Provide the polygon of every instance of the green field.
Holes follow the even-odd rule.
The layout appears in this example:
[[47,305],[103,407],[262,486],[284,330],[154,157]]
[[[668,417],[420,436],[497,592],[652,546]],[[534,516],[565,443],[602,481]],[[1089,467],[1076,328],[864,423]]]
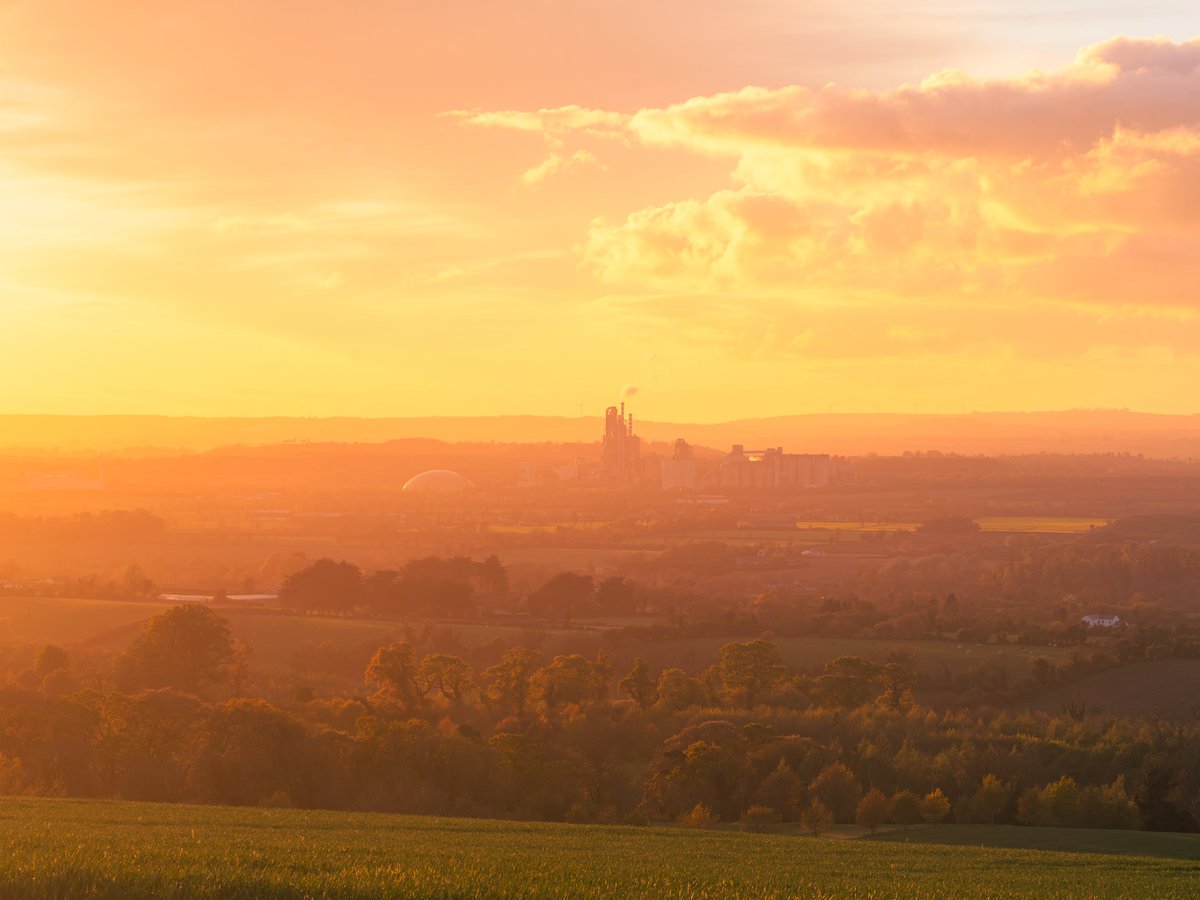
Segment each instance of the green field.
[[675,829],[560,825],[267,809],[243,809],[21,798],[0,800],[0,895],[9,898],[91,898],[508,897],[675,897],[679,898],[896,896],[1193,897],[1200,877],[1200,865],[1177,859],[969,847],[947,848],[935,845]]
[[1045,827],[1025,827],[1006,825],[922,825],[912,827],[908,831],[892,830],[864,839],[870,841],[996,848],[1013,848],[1159,857],[1183,860],[1200,861],[1200,834],[1164,833],[1094,829],[1076,829]]
[[[794,528],[749,525],[736,529],[696,531],[644,539],[647,543],[676,545],[699,541],[720,541],[732,544],[778,543],[783,544],[827,544],[831,539],[841,542],[865,541],[874,538],[878,533],[917,532],[920,527],[919,522],[882,522],[815,520],[798,520]],[[1038,534],[1081,534],[1106,525],[1111,520],[1088,517],[1024,516],[993,516],[975,518],[983,532]]]
[[1145,715],[1185,721],[1200,717],[1200,694],[1196,689],[1200,682],[1200,659],[1162,659],[1137,661],[1120,667],[1091,674],[1069,684],[1053,688],[1033,698],[1027,706],[1057,714],[1068,704],[1083,705],[1087,711],[1119,715]]
[[[642,620],[608,620],[602,618],[582,620],[571,628],[553,627],[543,623],[433,623],[436,630],[452,634],[465,649],[502,637],[507,646],[533,646],[547,656],[578,652],[591,656],[604,644],[617,666],[625,667],[640,655],[654,668],[680,667],[697,672],[711,663],[718,649],[735,638],[708,637],[652,639],[629,636],[620,641],[604,641],[604,633],[613,626],[637,624]],[[1023,679],[1033,658],[1041,655],[1056,663],[1069,658],[1072,649],[1007,645],[984,645],[928,640],[804,637],[774,637],[785,663],[794,668],[812,671],[839,656],[859,656],[882,663],[899,654],[935,685],[943,683],[947,671],[953,675],[986,662],[1004,664],[1012,679]],[[63,598],[6,597],[0,600],[0,622],[8,621],[8,638],[34,644],[49,642],[82,643],[120,652],[139,634],[139,623],[167,608],[169,604]],[[252,607],[224,607],[218,611],[230,621],[234,637],[251,647],[251,667],[262,669],[288,668],[301,645],[330,641],[340,647],[381,646],[404,638],[404,623],[371,619],[281,615]],[[424,622],[412,622],[417,631],[425,627]]]
[[525,564],[552,567],[562,570],[571,569],[590,569],[599,564],[615,561],[627,562],[652,559],[660,551],[639,549],[615,548],[541,547],[515,547],[499,549],[496,553],[506,565]]
[[[120,632],[175,605],[167,602],[139,602],[116,600],[18,596],[0,595],[0,639],[37,643],[52,641],[67,644],[92,640],[111,632]],[[129,633],[131,638],[136,633],[135,629]]]
[[[783,661],[793,669],[813,671],[828,661],[843,656],[860,656],[874,662],[883,663],[895,657],[902,657],[914,671],[924,675],[935,685],[943,683],[947,670],[954,675],[985,663],[1004,666],[1013,681],[1026,677],[1032,659],[1041,656],[1055,663],[1068,660],[1073,648],[1032,647],[1012,644],[994,645],[931,640],[807,637],[773,637],[770,641],[778,646]],[[652,669],[677,666],[696,671],[712,662],[719,648],[735,638],[697,637],[648,641],[632,640],[608,650],[616,661],[619,654],[643,657]]]

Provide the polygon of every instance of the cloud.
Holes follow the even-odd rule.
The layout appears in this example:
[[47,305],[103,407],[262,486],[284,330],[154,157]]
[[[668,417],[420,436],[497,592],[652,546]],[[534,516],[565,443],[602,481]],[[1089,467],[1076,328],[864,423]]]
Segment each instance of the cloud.
[[558,152],[553,152],[542,162],[524,172],[519,180],[528,187],[537,184],[552,176],[568,169],[584,167],[604,168],[593,153],[584,150],[580,150],[566,156]]
[[645,143],[682,146],[723,156],[768,149],[886,153],[896,158],[930,153],[953,156],[1060,158],[1064,152],[1085,150],[1120,126],[1137,131],[1156,131],[1197,120],[1196,87],[1200,62],[1200,38],[1180,45],[1163,39],[1116,39],[1084,49],[1072,65],[1052,73],[1035,72],[1007,79],[976,80],[954,70],[933,75],[917,86],[905,86],[887,91],[846,90],[833,85],[814,89],[797,85],[774,90],[755,87],[691,100],[670,107],[640,111],[631,118],[629,129]]
[[608,139],[626,139],[625,131],[630,117],[617,113],[572,105],[529,112],[510,110],[490,112],[479,110],[454,110],[443,115],[459,120],[463,126],[498,128],[536,134],[544,139],[548,153],[541,162],[527,169],[519,178],[522,185],[532,187],[568,170],[587,167],[603,170],[604,166],[592,151],[585,149],[567,150],[567,138],[577,139],[581,136]]
[[[1177,44],[1162,39],[1119,38],[1087,48],[1064,70],[985,81],[945,72],[912,86],[877,92],[824,87],[748,88],[634,113],[626,129],[640,143],[734,160],[731,184],[704,197],[681,199],[629,212],[623,220],[595,219],[578,248],[584,265],[613,290],[741,294],[749,318],[756,309],[767,325],[784,310],[807,310],[831,304],[871,305],[882,317],[902,317],[910,303],[960,308],[1011,307],[1028,314],[1061,303],[1200,307],[1200,154],[1200,39]],[[894,337],[916,334],[898,321],[890,323]],[[1018,329],[1011,337],[1019,347],[1030,342]],[[802,341],[805,354],[819,340]],[[766,342],[770,328],[756,329]]]
[[459,120],[461,124],[469,126],[488,127],[530,132],[545,136],[559,136],[582,133],[603,137],[622,137],[630,117],[620,113],[582,107],[575,104],[561,107],[527,111],[511,110],[487,111],[478,109],[450,111],[442,115]]

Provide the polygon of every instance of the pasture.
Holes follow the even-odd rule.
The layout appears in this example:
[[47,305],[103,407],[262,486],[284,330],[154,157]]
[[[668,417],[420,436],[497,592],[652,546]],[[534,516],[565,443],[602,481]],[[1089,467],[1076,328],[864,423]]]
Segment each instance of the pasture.
[[[500,637],[506,647],[525,646],[538,650],[548,659],[558,654],[581,653],[592,657],[602,646],[622,673],[638,655],[654,668],[680,667],[696,673],[710,664],[720,646],[743,637],[673,637],[662,639],[617,633],[613,628],[646,620],[587,618],[564,628],[541,622],[432,622],[287,615],[263,608],[228,606],[217,611],[229,620],[234,637],[251,648],[250,665],[256,669],[283,669],[290,666],[298,648],[327,642],[344,649],[382,646],[429,630],[443,651],[461,654]],[[794,669],[815,672],[827,661],[842,656],[861,656],[875,662],[903,661],[937,687],[954,675],[983,664],[1007,669],[1010,679],[1024,678],[1032,658],[1043,656],[1056,664],[1069,658],[1072,649],[927,640],[807,637],[774,637],[784,662]],[[82,644],[120,652],[139,634],[139,624],[171,604],[64,598],[5,597],[0,602],[0,619],[9,619],[9,639],[32,644],[47,643]]]
[[[1010,679],[1016,680],[1025,677],[1032,658],[1043,656],[1055,663],[1067,660],[1071,651],[1067,648],[1032,647],[1006,644],[1002,645],[962,643],[952,641],[889,639],[810,637],[771,637],[771,641],[779,647],[783,661],[793,669],[816,672],[828,661],[843,656],[860,656],[874,662],[901,661],[939,686],[948,674],[952,676],[983,664],[1007,668]],[[660,640],[632,640],[608,649],[615,663],[626,657],[642,656],[652,668],[680,667],[695,672],[711,663],[717,650],[735,638],[697,637]]]
[[108,634],[118,635],[128,632],[130,640],[136,633],[135,625],[173,605],[167,602],[140,602],[116,600],[21,596],[0,594],[0,639],[31,643],[55,642],[65,644],[102,640]]
[[556,571],[569,570],[592,570],[607,563],[618,563],[639,562],[653,559],[660,552],[648,549],[557,547],[511,547],[497,550],[496,555],[508,566],[530,565],[551,568]]
[[1082,704],[1087,711],[1120,715],[1151,715],[1176,720],[1189,720],[1200,715],[1200,659],[1164,659],[1139,661],[1118,668],[1096,672],[1070,684],[1053,688],[1030,701],[1029,707],[1055,713],[1060,712],[1068,703],[1076,705]]
[[869,841],[975,847],[1043,850],[1160,857],[1200,862],[1200,834],[1170,833],[1079,828],[1027,827],[1008,825],[954,825],[916,825],[907,830],[891,829],[863,839]]
[[[915,534],[922,525],[918,522],[874,522],[862,520],[808,520],[798,519],[794,528],[746,525],[736,529],[694,531],[644,539],[647,543],[675,545],[698,541],[720,541],[737,545],[768,543],[779,544],[822,545],[832,541],[850,543],[874,540],[880,533],[892,534],[900,532]],[[975,519],[983,533],[1069,535],[1086,533],[1109,524],[1110,520],[1091,517],[1036,516],[984,516]]]
[[274,898],[485,897],[870,897],[895,896],[1192,897],[1200,874],[1200,865],[1177,859],[958,846],[952,851],[940,845],[676,829],[544,824],[252,808],[230,808],[11,797],[0,802],[0,895],[17,900],[68,897]]

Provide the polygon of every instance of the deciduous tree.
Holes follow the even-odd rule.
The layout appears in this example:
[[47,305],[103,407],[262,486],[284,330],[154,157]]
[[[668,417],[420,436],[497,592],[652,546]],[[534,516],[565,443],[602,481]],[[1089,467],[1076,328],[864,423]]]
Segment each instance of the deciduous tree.
[[835,822],[848,823],[853,820],[857,804],[862,793],[857,780],[851,771],[841,762],[834,762],[821,771],[809,786],[810,794],[824,805],[831,813]]
[[907,830],[908,825],[919,822],[922,817],[922,810],[921,801],[913,792],[906,790],[900,790],[893,795],[890,802],[890,816],[893,821],[901,825],[903,830]]
[[951,811],[951,803],[940,788],[936,788],[921,799],[921,815],[925,822],[936,823],[944,821]]
[[765,640],[728,643],[718,650],[715,671],[726,699],[733,705],[752,708],[764,700],[772,689],[780,683],[787,674],[786,668],[782,663],[778,647]]
[[857,803],[855,813],[855,820],[858,825],[868,828],[871,834],[875,833],[876,828],[887,821],[889,813],[889,805],[885,796],[877,789],[872,789]]
[[411,712],[418,706],[420,693],[418,682],[419,667],[413,647],[405,640],[379,648],[369,662],[364,673],[365,683],[375,685],[381,698]]
[[483,677],[488,683],[485,695],[488,701],[517,715],[523,714],[526,710],[530,687],[530,681],[541,659],[540,655],[537,651],[525,648],[513,648],[504,652],[498,662],[483,672]]
[[1012,786],[1003,782],[992,773],[984,776],[979,787],[973,796],[969,807],[972,816],[986,819],[989,824],[994,824],[995,816],[1005,808],[1012,793]]
[[328,558],[322,558],[307,567],[288,576],[281,587],[279,601],[282,606],[303,612],[346,613],[362,605],[366,599],[365,583],[359,567],[346,561],[336,562]]
[[235,660],[235,650],[228,622],[208,607],[197,604],[185,604],[167,610],[146,622],[142,632],[118,662],[117,681],[126,688],[153,688],[168,687],[194,693],[200,692],[226,681],[230,674],[229,667]]

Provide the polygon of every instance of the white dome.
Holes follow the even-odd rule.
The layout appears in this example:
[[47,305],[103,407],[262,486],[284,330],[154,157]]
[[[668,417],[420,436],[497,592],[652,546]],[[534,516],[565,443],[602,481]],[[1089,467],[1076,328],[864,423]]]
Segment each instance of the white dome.
[[409,479],[403,486],[402,490],[406,492],[419,493],[452,493],[474,488],[475,486],[470,480],[455,472],[443,469],[436,469],[423,472]]

